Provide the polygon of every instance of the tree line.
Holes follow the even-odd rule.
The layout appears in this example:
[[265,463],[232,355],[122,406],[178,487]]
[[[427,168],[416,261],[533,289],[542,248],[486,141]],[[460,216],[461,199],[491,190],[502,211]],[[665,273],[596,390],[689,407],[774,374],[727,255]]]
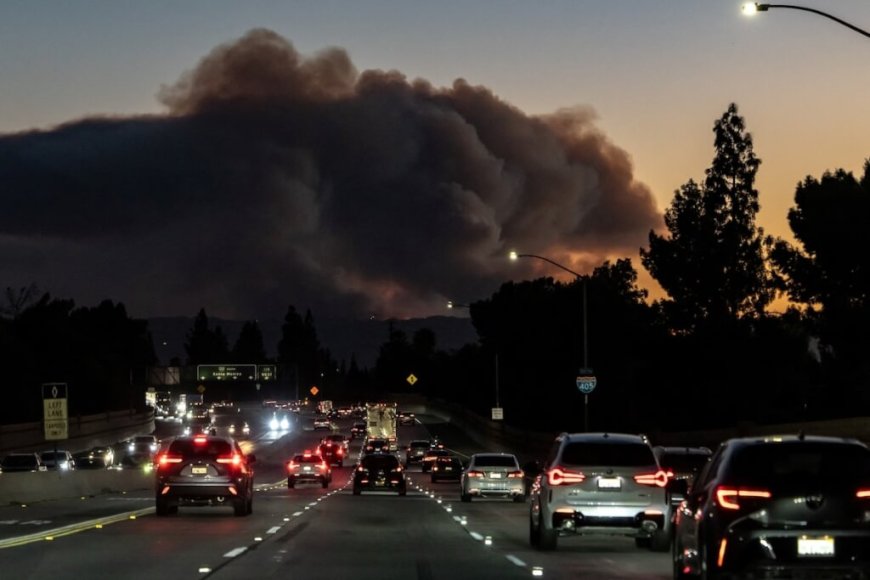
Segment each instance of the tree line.
[[[761,161],[735,104],[714,122],[713,159],[701,182],[690,180],[678,189],[664,215],[665,232],[650,232],[648,246],[640,250],[640,262],[667,294],[651,303],[631,259],[610,260],[570,283],[547,278],[503,284],[492,296],[470,303],[469,312],[479,340],[454,351],[439,350],[434,332],[424,328],[410,336],[390,325],[373,369],[360,368],[355,359],[339,362],[318,338],[313,314],[288,306],[274,360],[267,356],[258,323],[247,321],[233,345],[219,326],[211,327],[204,309],[196,315],[185,344],[188,365],[219,362],[277,363],[301,385],[327,385],[334,393],[360,400],[386,392],[416,392],[457,402],[486,416],[497,401],[509,423],[535,429],[576,430],[582,427],[584,399],[574,384],[586,350],[599,385],[588,401],[591,429],[653,431],[870,414],[870,332],[870,256],[862,249],[870,218],[870,160],[859,178],[842,169],[805,179],[796,186],[795,202],[788,215],[794,241],[772,238],[755,222],[761,205],[754,181]],[[55,299],[31,287],[8,291],[0,315],[0,361],[5,371],[0,421],[20,420],[33,408],[39,414],[38,383],[60,380],[74,381],[83,395],[70,399],[72,414],[140,404],[144,368],[157,362],[146,322],[129,318],[122,304],[105,301],[95,308],[76,308],[72,301]],[[773,313],[771,305],[778,295],[789,299],[786,310]],[[587,296],[587,345],[582,332],[584,290]],[[411,373],[420,380],[412,386],[406,379]]]

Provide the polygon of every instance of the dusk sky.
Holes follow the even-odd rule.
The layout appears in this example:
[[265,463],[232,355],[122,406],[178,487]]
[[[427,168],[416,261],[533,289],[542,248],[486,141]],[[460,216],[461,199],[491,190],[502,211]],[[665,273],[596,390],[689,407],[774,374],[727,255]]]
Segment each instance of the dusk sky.
[[[487,297],[505,279],[558,274],[533,264],[509,264],[504,257],[509,249],[545,254],[586,272],[606,258],[632,257],[645,286],[652,286],[637,257],[676,189],[691,178],[701,180],[713,156],[713,124],[731,102],[737,103],[762,162],[757,181],[761,205],[760,224],[774,236],[791,237],[786,219],[797,181],[840,167],[858,173],[870,151],[870,40],[819,16],[781,8],[747,19],[733,0],[358,1],[5,1],[0,6],[0,208],[0,287],[31,284],[86,306],[107,297],[126,303],[133,316],[192,315],[201,307],[223,317],[281,316],[289,302],[335,313],[400,317],[441,314],[447,298],[463,301]],[[870,1],[818,0],[805,3],[870,30]]]

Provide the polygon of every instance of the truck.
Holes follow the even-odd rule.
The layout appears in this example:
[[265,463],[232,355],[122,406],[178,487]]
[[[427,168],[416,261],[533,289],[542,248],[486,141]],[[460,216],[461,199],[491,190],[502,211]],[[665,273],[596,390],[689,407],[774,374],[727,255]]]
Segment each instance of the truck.
[[317,408],[317,413],[327,415],[332,412],[333,408],[333,402],[330,400],[323,400],[318,403]]
[[398,451],[397,432],[397,405],[394,403],[366,403],[366,435],[368,439],[388,439],[391,451]]

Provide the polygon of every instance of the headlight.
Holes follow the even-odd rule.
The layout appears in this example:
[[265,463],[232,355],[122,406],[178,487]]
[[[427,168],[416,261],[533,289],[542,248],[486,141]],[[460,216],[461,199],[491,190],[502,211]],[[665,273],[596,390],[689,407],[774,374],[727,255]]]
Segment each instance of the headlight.
[[280,423],[281,429],[285,430],[289,429],[289,420],[285,417],[286,418],[282,418]]
[[230,425],[229,429],[229,433],[234,434],[236,429],[235,430],[235,425]]
[[131,444],[128,445],[128,452],[133,453],[135,450],[135,445],[131,443]]
[[277,418],[272,418],[269,424],[270,429],[274,431],[279,429],[279,423],[277,419]]

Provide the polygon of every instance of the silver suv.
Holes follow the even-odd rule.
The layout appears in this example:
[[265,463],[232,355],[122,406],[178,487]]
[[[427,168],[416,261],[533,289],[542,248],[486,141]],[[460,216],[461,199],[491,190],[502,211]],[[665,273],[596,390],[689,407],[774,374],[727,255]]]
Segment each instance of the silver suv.
[[561,434],[554,443],[543,471],[532,486],[530,497],[530,544],[540,550],[554,550],[559,536],[576,535],[620,535],[634,537],[638,547],[649,547],[657,551],[666,551],[670,544],[670,508],[666,488],[669,477],[660,467],[647,438],[638,435],[595,433]]
[[470,503],[472,496],[512,498],[515,502],[521,502],[525,500],[525,487],[523,478],[524,474],[515,455],[504,453],[479,453],[471,456],[467,469],[461,475],[461,501]]

